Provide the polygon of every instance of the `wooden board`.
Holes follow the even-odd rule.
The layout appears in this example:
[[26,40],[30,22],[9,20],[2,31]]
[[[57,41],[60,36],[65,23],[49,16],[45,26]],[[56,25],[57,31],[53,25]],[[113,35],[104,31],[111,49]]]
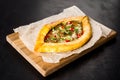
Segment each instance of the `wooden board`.
[[78,58],[79,58],[84,55],[96,48],[108,41],[116,36],[116,32],[112,30],[112,31],[107,38],[102,37],[98,42],[97,40],[97,43],[92,47],[86,50],[79,54],[76,54],[61,60],[60,63],[49,63],[43,62],[42,58],[34,53],[28,50],[20,39],[19,40],[18,33],[14,33],[7,35],[7,36],[6,38],[9,43],[23,56],[33,67],[45,77],[49,75],[59,69],[73,61],[77,59]]

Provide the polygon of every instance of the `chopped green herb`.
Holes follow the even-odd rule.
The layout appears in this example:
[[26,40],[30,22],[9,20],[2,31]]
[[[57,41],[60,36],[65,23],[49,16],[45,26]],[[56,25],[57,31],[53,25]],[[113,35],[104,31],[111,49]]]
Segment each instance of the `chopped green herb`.
[[50,36],[45,38],[45,42],[51,42],[55,43],[59,42],[60,43],[65,42],[69,42],[74,40],[80,37],[82,32],[82,30],[81,23],[80,23],[77,21],[71,21],[67,22],[62,22],[51,29],[46,36],[48,36],[48,35]]

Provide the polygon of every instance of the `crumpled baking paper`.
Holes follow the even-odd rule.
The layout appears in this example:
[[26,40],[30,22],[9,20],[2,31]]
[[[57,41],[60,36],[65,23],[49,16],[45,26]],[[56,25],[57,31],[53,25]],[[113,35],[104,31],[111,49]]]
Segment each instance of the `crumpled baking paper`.
[[[34,47],[36,39],[38,35],[38,33],[42,27],[43,26],[48,23],[50,23],[60,19],[74,16],[85,16],[85,12],[84,14],[78,7],[74,6],[67,8],[63,10],[64,11],[60,13],[49,17],[36,22],[34,22],[30,24],[18,27],[19,28],[14,29],[14,31],[19,33],[19,36],[22,41],[28,49],[34,52],[33,49],[34,51]],[[90,22],[92,27],[92,31],[93,33],[92,37],[89,42],[88,42],[83,46],[82,47],[75,50],[63,53],[37,53],[40,57],[41,56],[44,62],[52,63],[56,63],[60,62],[61,59],[65,58],[74,54],[79,54],[83,51],[93,46],[94,46],[94,45],[102,36],[107,37],[111,31],[111,29],[110,29],[96,21],[91,18],[90,17]]]

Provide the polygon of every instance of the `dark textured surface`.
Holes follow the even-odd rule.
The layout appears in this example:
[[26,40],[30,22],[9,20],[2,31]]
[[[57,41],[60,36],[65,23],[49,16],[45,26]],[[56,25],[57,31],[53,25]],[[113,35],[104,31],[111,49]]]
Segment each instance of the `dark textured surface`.
[[[0,0],[0,80],[51,80],[120,80],[120,29],[120,1],[118,0]],[[12,47],[7,43],[5,38],[7,34],[9,34],[13,32],[13,30],[12,29],[17,27],[21,25],[30,24],[28,23],[34,22],[49,16],[56,14],[60,12],[65,8],[72,6],[72,5],[76,5],[77,6],[81,9],[88,15],[96,20],[109,27],[117,31],[118,33],[117,37],[98,48],[86,55],[80,58],[66,66],[49,76],[45,78],[40,75],[21,55]]]

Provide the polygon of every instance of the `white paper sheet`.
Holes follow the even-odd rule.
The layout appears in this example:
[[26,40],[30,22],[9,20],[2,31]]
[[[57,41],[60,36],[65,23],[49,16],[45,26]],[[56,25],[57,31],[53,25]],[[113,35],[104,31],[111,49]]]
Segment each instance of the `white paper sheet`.
[[[44,25],[60,19],[69,17],[74,16],[83,16],[86,14],[82,12],[78,7],[74,6],[71,7],[67,8],[63,10],[64,11],[60,13],[49,17],[36,22],[32,23],[28,25],[17,27],[19,28],[14,29],[14,31],[19,33],[19,36],[20,38],[29,50],[33,51],[36,39],[39,31],[42,27]],[[43,61],[50,63],[57,63],[63,58],[65,58],[71,55],[75,54],[79,54],[83,51],[93,46],[94,46],[94,45],[101,37],[102,36],[107,37],[107,36],[111,31],[111,29],[110,29],[96,21],[91,18],[90,17],[90,21],[92,28],[93,33],[92,37],[89,42],[82,47],[78,49],[64,53],[59,54],[57,53],[37,53],[42,57]]]

